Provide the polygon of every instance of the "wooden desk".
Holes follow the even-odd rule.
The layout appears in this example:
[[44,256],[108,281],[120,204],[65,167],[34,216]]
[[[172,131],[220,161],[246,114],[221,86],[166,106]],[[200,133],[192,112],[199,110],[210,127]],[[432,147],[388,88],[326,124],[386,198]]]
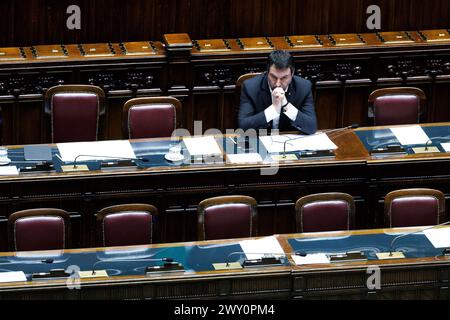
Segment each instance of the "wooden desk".
[[[125,203],[147,203],[155,205],[161,213],[155,236],[155,242],[179,242],[196,240],[196,216],[197,204],[206,198],[220,195],[239,194],[253,196],[258,202],[260,235],[294,233],[294,208],[296,200],[305,195],[322,192],[346,192],[354,197],[356,204],[356,229],[378,228],[383,226],[383,198],[391,190],[413,187],[429,187],[439,189],[449,198],[450,192],[449,153],[391,155],[377,159],[370,155],[358,136],[363,133],[378,134],[382,128],[362,128],[355,131],[347,130],[330,133],[331,138],[338,147],[335,158],[309,159],[280,162],[276,175],[262,175],[262,168],[269,168],[268,164],[245,164],[240,165],[224,163],[214,164],[176,165],[165,161],[163,157],[167,150],[170,141],[154,139],[131,141],[138,149],[145,150],[147,144],[160,146],[155,159],[156,165],[148,168],[138,168],[134,166],[105,167],[98,171],[71,173],[57,173],[53,171],[27,172],[15,177],[0,177],[0,248],[7,251],[7,217],[12,213],[19,210],[38,207],[54,207],[63,209],[71,213],[73,232],[73,248],[96,247],[95,213],[107,206]],[[439,130],[450,137],[450,123],[424,124],[425,131],[439,144]],[[13,147],[18,157],[20,157],[21,147]]]
[[[299,250],[308,254],[319,252],[330,254],[358,250],[364,251],[369,260],[361,262],[336,262],[329,264],[296,266],[290,254],[277,265],[220,271],[214,270],[212,263],[230,261],[244,262],[244,256],[231,256],[230,253],[242,251],[239,243],[240,239],[130,247],[39,252],[6,253],[0,254],[2,270],[16,271],[23,270],[29,282],[0,284],[0,298],[5,299],[211,299],[244,299],[248,298],[271,299],[351,299],[449,299],[450,258],[441,254],[442,250],[434,248],[422,234],[409,235],[397,243],[405,252],[406,259],[377,261],[373,251],[388,251],[391,240],[397,235],[421,230],[421,228],[400,228],[361,231],[299,234],[276,236],[286,254]],[[109,277],[97,278],[82,278],[78,284],[70,281],[69,285],[80,285],[81,290],[67,288],[67,279],[30,281],[31,274],[57,268],[66,270],[70,266],[77,266],[81,271],[106,270]],[[161,265],[162,261],[150,261],[149,258],[158,259],[169,256],[184,265],[186,271],[145,275],[144,270],[146,266]],[[366,272],[369,267],[379,267],[381,283],[380,289],[368,288],[367,281],[371,274]],[[41,263],[46,259],[52,259],[52,263]]]

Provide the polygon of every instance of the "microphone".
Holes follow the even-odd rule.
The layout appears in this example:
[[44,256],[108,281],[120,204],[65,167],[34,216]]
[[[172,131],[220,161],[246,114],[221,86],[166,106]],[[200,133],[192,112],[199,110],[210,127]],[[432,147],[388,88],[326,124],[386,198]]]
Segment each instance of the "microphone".
[[[119,157],[100,155],[78,155],[74,158],[73,165],[73,169],[76,169],[77,167],[77,162],[78,158],[83,157],[92,157],[105,158],[117,160],[136,160],[144,162],[149,162],[149,160],[145,158],[141,157],[132,158],[124,157]],[[100,162],[103,159],[99,159]]]
[[396,237],[391,241],[389,249],[389,252],[387,252],[377,253],[377,255],[378,259],[382,260],[383,259],[388,259],[405,258],[403,252],[394,252],[393,249],[394,244],[397,240],[407,236],[425,231],[431,229],[450,224],[450,221],[449,221],[436,225],[411,232],[400,235]]
[[431,139],[427,139],[429,140],[426,142],[424,150],[427,151],[428,151],[428,146],[431,145],[433,144],[431,143],[433,143]]
[[[350,129],[355,129],[359,127],[359,124],[352,124],[346,127],[334,129],[330,129],[319,132],[322,133],[326,133],[327,135],[331,133],[334,133],[344,131]],[[286,158],[286,144],[292,141],[298,140],[304,138],[311,136],[309,135],[305,135],[303,136],[292,138],[289,139],[284,142],[283,151],[283,158]],[[326,155],[325,153],[326,156],[330,155],[330,153],[327,149]],[[300,131],[300,130],[297,126],[293,125],[296,128]]]
[[292,138],[290,138],[285,141],[284,140],[283,150],[283,154],[282,158],[286,158],[286,144],[293,141],[302,139],[310,136],[308,135],[303,135],[298,137]]

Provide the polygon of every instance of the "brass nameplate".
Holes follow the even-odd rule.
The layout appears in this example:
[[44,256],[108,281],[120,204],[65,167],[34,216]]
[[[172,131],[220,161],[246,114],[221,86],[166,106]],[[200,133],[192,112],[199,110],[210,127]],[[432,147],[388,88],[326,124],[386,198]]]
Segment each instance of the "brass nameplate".
[[415,147],[411,149],[417,154],[430,153],[439,153],[440,151],[437,147],[433,146],[429,147]]
[[78,273],[80,278],[93,278],[108,277],[106,270],[95,270],[95,272],[91,271],[81,271]]
[[71,165],[67,165],[61,166],[62,171],[65,172],[76,172],[85,171],[89,171],[89,169],[87,165],[78,165],[74,166],[73,164]]
[[397,259],[404,259],[405,257],[403,253],[401,252],[391,252],[393,253],[388,252],[385,252],[381,253],[377,253],[376,255],[379,260]]
[[229,263],[215,263],[213,264],[214,270],[231,270],[242,269],[242,265],[238,262],[233,262]]
[[297,156],[294,154],[289,154],[283,155],[277,154],[279,155],[271,155],[271,158],[275,161],[293,161],[298,160]]

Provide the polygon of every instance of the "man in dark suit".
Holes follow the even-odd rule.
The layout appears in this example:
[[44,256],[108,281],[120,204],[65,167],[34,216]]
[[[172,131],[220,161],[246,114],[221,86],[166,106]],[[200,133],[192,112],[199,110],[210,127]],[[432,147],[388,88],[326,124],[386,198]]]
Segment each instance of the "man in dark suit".
[[295,68],[292,56],[286,51],[277,50],[272,52],[268,59],[268,71],[243,82],[241,94],[239,114],[238,119],[239,127],[244,130],[251,129],[279,129],[279,131],[300,131],[306,134],[312,134],[316,132],[317,128],[317,122],[312,95],[310,82],[298,76],[294,75]]

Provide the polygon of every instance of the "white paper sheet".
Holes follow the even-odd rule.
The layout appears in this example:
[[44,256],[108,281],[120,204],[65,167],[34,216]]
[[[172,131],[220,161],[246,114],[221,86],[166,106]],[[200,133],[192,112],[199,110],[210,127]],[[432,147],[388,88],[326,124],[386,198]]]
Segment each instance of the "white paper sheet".
[[[60,153],[61,157],[64,162],[73,162],[77,156],[77,161],[100,160],[123,159],[132,158],[136,158],[135,154],[128,140],[110,140],[108,141],[82,142],[66,143],[58,143],[57,146]],[[79,156],[83,154],[83,157]]]
[[393,133],[401,145],[413,145],[426,144],[430,142],[429,138],[420,125],[414,125],[412,126],[401,127],[395,128],[389,128]]
[[271,153],[282,153],[284,150],[284,144],[286,140],[286,152],[301,151],[306,151],[334,150],[338,148],[329,138],[325,133],[318,133],[313,135],[285,135],[263,136],[258,137],[268,152]]
[[450,143],[441,143],[442,148],[446,151],[444,152],[450,152]]
[[200,137],[194,137],[184,138],[183,140],[190,155],[193,156],[215,156],[222,155],[222,152],[217,142],[213,136],[202,136]]
[[447,228],[440,228],[430,229],[423,231],[423,232],[428,239],[433,245],[436,248],[445,248],[450,247],[450,227],[445,227]]
[[18,175],[19,173],[19,172],[16,166],[0,166],[0,176],[5,175],[11,176],[12,175]]
[[296,255],[292,255],[292,257],[296,265],[318,264],[329,264],[330,260],[328,256],[324,253],[318,253],[314,254],[308,254],[304,257]]
[[27,280],[26,276],[23,271],[18,271],[16,272],[1,272],[0,275],[0,283],[15,282],[26,282]]
[[243,153],[241,154],[227,154],[227,158],[230,163],[237,164],[254,163],[263,162],[262,156],[257,153]]
[[245,254],[247,259],[251,260],[256,259],[260,259],[265,256],[270,256],[281,257],[285,256],[284,252],[281,246],[278,241],[275,237],[271,236],[272,237],[267,237],[256,240],[245,240],[240,242],[242,250]]

